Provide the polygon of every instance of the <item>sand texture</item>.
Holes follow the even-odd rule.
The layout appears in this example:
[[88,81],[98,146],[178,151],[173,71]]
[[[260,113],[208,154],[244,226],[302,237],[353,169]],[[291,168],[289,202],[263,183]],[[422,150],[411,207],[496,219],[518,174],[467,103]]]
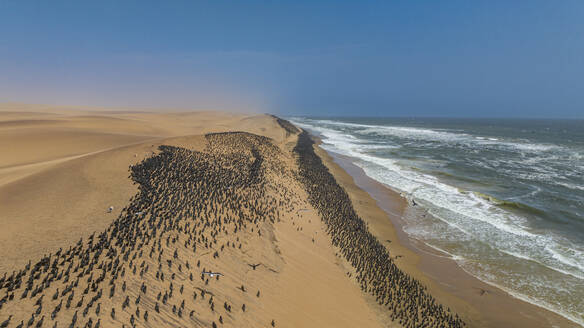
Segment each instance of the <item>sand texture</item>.
[[27,113],[21,109],[0,111],[0,142],[4,153],[0,165],[0,260],[0,323],[7,326],[62,327],[188,327],[192,326],[213,327],[387,327],[357,284],[346,277],[346,264],[338,256],[319,214],[309,202],[305,187],[298,178],[298,161],[293,151],[298,133],[288,131],[273,117],[266,115],[243,115],[208,112],[178,113],[142,113],[86,112],[74,110],[26,107]]

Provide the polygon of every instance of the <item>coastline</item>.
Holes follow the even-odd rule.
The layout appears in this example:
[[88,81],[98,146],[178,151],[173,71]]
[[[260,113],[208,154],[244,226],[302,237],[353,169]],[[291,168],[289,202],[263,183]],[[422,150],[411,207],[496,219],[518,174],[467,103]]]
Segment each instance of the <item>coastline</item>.
[[420,242],[410,239],[402,229],[404,215],[409,208],[407,200],[389,187],[367,176],[363,170],[354,164],[350,158],[327,151],[318,146],[319,140],[315,145],[315,151],[339,183],[347,192],[357,213],[369,224],[369,229],[390,251],[394,258],[397,254],[396,264],[404,271],[414,277],[427,286],[431,294],[438,300],[463,317],[469,327],[579,327],[577,324],[553,312],[516,298],[501,289],[486,283],[467,273],[452,259],[441,254]]
[[[422,320],[434,326],[453,321],[440,321],[451,313],[460,315],[465,324],[453,327],[575,327],[562,318],[520,301],[471,277],[449,259],[437,256],[435,251],[413,243],[401,229],[401,218],[413,209],[398,193],[370,178],[347,157],[328,152],[313,143],[298,153],[299,136],[295,126],[274,116],[233,117],[220,114],[190,113],[191,126],[162,137],[153,133],[173,125],[175,114],[144,114],[130,119],[123,114],[127,126],[139,126],[144,135],[153,134],[152,139],[133,145],[125,145],[122,137],[118,148],[108,149],[108,144],[95,144],[105,149],[99,153],[47,162],[46,155],[31,147],[15,147],[8,159],[18,162],[26,155],[42,156],[34,159],[43,166],[33,171],[23,164],[27,176],[0,187],[0,195],[5,194],[1,218],[6,224],[3,242],[14,247],[5,247],[1,266],[8,275],[12,269],[19,271],[0,282],[0,287],[12,290],[0,302],[0,323],[14,314],[13,323],[31,318],[31,313],[39,310],[32,303],[45,296],[44,310],[46,315],[62,301],[56,291],[73,288],[68,279],[55,274],[67,267],[57,265],[57,272],[44,271],[45,279],[53,279],[51,286],[40,284],[19,284],[37,276],[31,273],[53,260],[69,258],[56,249],[78,249],[92,250],[93,238],[111,238],[121,222],[145,222],[154,217],[162,221],[177,218],[191,222],[190,216],[176,215],[176,209],[165,203],[144,203],[141,184],[127,174],[148,163],[183,165],[192,170],[214,163],[213,167],[238,168],[230,171],[245,182],[252,173],[235,155],[251,156],[265,168],[259,176],[267,186],[263,195],[255,194],[242,183],[236,194],[226,193],[227,201],[219,201],[203,192],[176,193],[188,187],[182,178],[161,184],[159,200],[172,198],[193,214],[203,204],[217,204],[205,210],[204,221],[214,222],[237,204],[264,204],[263,221],[253,221],[244,213],[240,213],[247,227],[228,220],[229,228],[219,235],[216,228],[186,230],[175,227],[164,233],[181,237],[181,242],[173,245],[151,230],[147,241],[116,234],[116,239],[134,247],[133,257],[156,269],[136,274],[134,260],[118,256],[119,268],[104,274],[104,280],[93,280],[97,288],[102,281],[127,280],[129,296],[136,297],[146,283],[149,290],[139,305],[132,300],[132,312],[124,311],[124,290],[113,296],[108,284],[102,305],[107,311],[92,317],[107,326],[125,324],[135,310],[150,311],[151,317],[138,322],[146,327],[204,325],[208,326],[222,314],[226,326],[264,326],[275,320],[277,327],[417,327],[419,322],[407,321],[421,300],[435,300],[449,310],[436,317],[428,302],[420,311]],[[237,311],[214,309],[192,298],[187,299],[183,311],[194,316],[182,316],[169,310],[175,303],[162,304],[160,314],[156,310],[154,295],[172,290],[160,275],[165,260],[178,261],[179,266],[164,266],[165,275],[178,284],[185,281],[186,294],[208,292],[222,302],[228,301]],[[31,133],[31,125],[36,124],[35,131],[57,132],[71,126],[111,129],[117,114],[84,118],[81,126],[76,115],[41,124],[30,118],[10,123],[9,132],[28,133],[30,138],[47,138]],[[384,291],[394,292],[393,310],[381,305],[359,275],[366,273],[361,264],[377,264],[368,249],[385,256],[385,247],[390,251],[392,275],[380,274]],[[210,268],[225,275],[209,281],[195,279],[199,271]],[[71,320],[78,306],[64,309],[55,320]],[[74,251],[70,265],[83,267],[83,251]],[[138,248],[156,242],[159,248],[148,248],[159,256],[142,255]],[[83,304],[83,289],[86,285],[83,279],[72,304]],[[210,181],[227,179],[226,171],[214,170]],[[419,293],[409,293],[402,281],[412,279]],[[338,232],[351,217],[358,227]],[[187,154],[199,154],[177,162],[170,154]],[[119,252],[118,245],[104,242],[98,247]],[[164,181],[173,177],[163,169],[154,171]],[[301,153],[322,164],[300,163]],[[60,150],[73,151],[84,150],[82,142]],[[347,194],[333,199],[322,197],[340,190]],[[202,239],[196,242],[197,251],[187,244],[195,236]],[[99,299],[102,295],[87,284],[87,291]],[[80,271],[93,277],[93,266]],[[318,180],[319,175],[305,176],[318,171],[328,180]],[[126,270],[130,273],[118,277],[115,270]],[[368,239],[354,239],[363,232],[368,233]],[[203,190],[226,191],[214,185]],[[348,235],[355,243],[342,246]],[[119,311],[116,319],[108,313],[115,308]],[[337,212],[346,205],[354,212]],[[59,144],[58,135],[47,143]],[[201,267],[186,265],[201,260]],[[108,206],[113,206],[112,214],[104,211]],[[359,248],[361,252],[349,254],[350,250]],[[317,188],[327,184],[333,188]],[[367,280],[367,284],[381,281]]]

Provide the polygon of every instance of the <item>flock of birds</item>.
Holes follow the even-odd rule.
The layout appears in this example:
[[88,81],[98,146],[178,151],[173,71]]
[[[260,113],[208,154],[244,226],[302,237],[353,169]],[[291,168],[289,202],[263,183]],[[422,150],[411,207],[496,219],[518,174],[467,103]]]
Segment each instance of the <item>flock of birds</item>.
[[261,264],[244,263],[251,240],[265,238],[282,217],[294,215],[300,199],[286,183],[292,180],[306,189],[311,204],[320,214],[333,243],[355,269],[355,278],[362,290],[375,296],[379,304],[391,311],[391,318],[405,327],[464,327],[463,321],[448,309],[437,303],[420,283],[397,268],[386,250],[368,230],[363,220],[357,216],[347,195],[314,152],[310,137],[285,120],[277,119],[287,134],[299,135],[295,150],[299,170],[290,170],[281,161],[282,150],[268,138],[241,132],[205,134],[207,148],[201,152],[173,146],[159,146],[159,152],[130,168],[130,177],[138,186],[138,192],[106,230],[78,241],[76,245],[49,254],[17,271],[0,277],[0,327],[121,327],[202,326],[211,327],[244,325],[276,327],[275,319],[262,316],[251,317],[262,296],[258,286],[245,286],[242,277],[229,271],[224,258],[229,258],[252,270],[252,275]]
[[[216,266],[227,266],[220,261],[224,257],[244,259],[245,245],[253,238],[260,238],[281,215],[293,212],[293,205],[285,199],[286,187],[266,178],[267,174],[287,174],[278,159],[281,150],[267,138],[245,133],[206,134],[208,147],[202,152],[171,146],[161,146],[159,153],[130,168],[130,176],[138,185],[139,191],[112,224],[103,232],[94,234],[72,246],[44,256],[37,262],[0,278],[0,327],[122,327],[201,326],[216,327],[224,325],[239,326],[254,308],[250,306],[260,298],[260,290],[245,285],[235,273],[226,280],[223,273],[215,271]],[[259,264],[242,263],[248,270],[255,269]],[[263,326],[276,326],[275,319],[264,321]],[[238,291],[235,296],[226,290]]]
[[298,137],[298,141],[294,151],[298,154],[299,170],[299,177],[304,183],[311,204],[319,213],[332,240],[333,245],[338,248],[346,260],[348,260],[356,272],[355,278],[363,291],[369,293],[374,296],[378,304],[387,308],[390,312],[391,321],[398,321],[402,327],[447,327],[458,328],[466,326],[463,320],[457,315],[437,302],[420,282],[405,273],[396,266],[387,249],[369,231],[366,223],[356,213],[348,195],[331,174],[313,148],[314,142],[304,130]]

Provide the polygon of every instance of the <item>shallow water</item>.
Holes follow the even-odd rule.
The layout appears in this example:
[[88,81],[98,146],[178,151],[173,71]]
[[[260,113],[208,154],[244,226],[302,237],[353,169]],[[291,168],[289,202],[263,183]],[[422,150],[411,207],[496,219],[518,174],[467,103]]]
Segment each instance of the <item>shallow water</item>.
[[426,209],[431,215],[406,218],[405,233],[451,255],[463,269],[482,280],[497,286],[522,299],[546,308],[584,326],[584,121],[432,119],[385,119],[305,118],[293,117],[292,122],[322,137],[324,148],[353,158],[368,176],[404,193],[407,197]]

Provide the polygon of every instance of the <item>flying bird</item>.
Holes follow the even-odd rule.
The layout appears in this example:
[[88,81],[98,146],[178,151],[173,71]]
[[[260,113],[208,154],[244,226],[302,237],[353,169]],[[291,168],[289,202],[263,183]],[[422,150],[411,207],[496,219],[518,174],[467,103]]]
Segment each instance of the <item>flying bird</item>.
[[253,268],[253,270],[256,270],[257,267],[263,264],[259,263],[257,264],[249,264],[247,265]]
[[203,269],[202,274],[205,275],[209,275],[211,278],[215,276],[223,276],[223,274],[218,272],[204,271]]

